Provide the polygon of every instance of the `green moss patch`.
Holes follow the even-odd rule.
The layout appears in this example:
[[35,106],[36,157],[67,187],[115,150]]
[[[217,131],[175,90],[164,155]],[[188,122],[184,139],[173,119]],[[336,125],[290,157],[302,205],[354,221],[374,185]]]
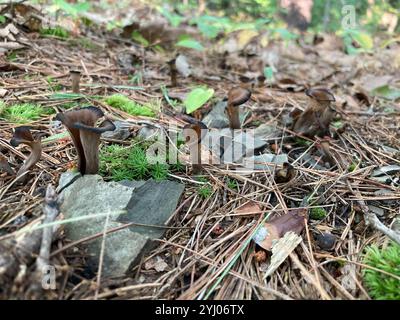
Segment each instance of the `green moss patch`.
[[109,145],[101,150],[100,155],[100,174],[106,177],[110,177],[112,181],[131,180],[143,180],[151,178],[158,180],[165,180],[167,177],[170,169],[168,164],[159,163],[151,164],[147,159],[145,147],[141,145],[126,147],[118,145]]
[[[400,280],[386,274],[368,268],[364,268],[362,274],[367,289],[372,298],[379,300],[400,300]],[[400,278],[400,246],[392,242],[386,249],[380,249],[374,245],[367,247],[363,262],[370,266],[394,275]]]
[[17,104],[9,106],[5,106],[3,102],[0,108],[0,116],[6,120],[11,122],[20,124],[27,123],[37,120],[44,116],[54,113],[54,110],[49,108],[44,108],[38,105],[29,103]]
[[125,96],[120,94],[116,94],[106,98],[105,101],[110,106],[125,112],[131,115],[137,116],[141,116],[154,117],[155,113],[150,106],[147,106],[139,104]]

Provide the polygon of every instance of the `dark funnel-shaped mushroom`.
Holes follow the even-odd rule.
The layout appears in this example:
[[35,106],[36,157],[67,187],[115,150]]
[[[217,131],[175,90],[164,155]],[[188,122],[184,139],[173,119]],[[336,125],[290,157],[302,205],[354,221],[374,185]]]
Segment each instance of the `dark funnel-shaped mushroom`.
[[19,177],[29,170],[31,168],[40,160],[42,149],[41,143],[40,139],[35,140],[32,135],[30,131],[30,127],[26,126],[16,127],[13,137],[10,141],[10,146],[16,147],[21,144],[27,145],[31,150],[31,152],[27,159],[24,162],[24,163],[18,171],[16,176]]
[[240,87],[234,87],[229,91],[228,96],[227,112],[229,120],[230,128],[233,129],[240,129],[239,109],[238,107],[242,104],[248,101],[251,95],[251,92],[247,89]]
[[78,169],[82,175],[87,174],[97,174],[99,167],[99,151],[100,137],[103,132],[115,130],[115,125],[110,120],[106,119],[97,126],[98,122],[105,115],[102,111],[96,107],[90,106],[71,110],[63,113],[59,113],[56,115],[56,119],[62,122],[67,128],[71,136],[78,155]]
[[330,104],[336,100],[333,94],[330,90],[322,88],[317,88],[313,89],[308,89],[304,92],[310,99],[308,107],[295,119],[292,130],[305,136],[324,135],[329,131],[329,126],[335,115],[335,111]]
[[189,147],[191,160],[194,174],[200,173],[202,169],[201,158],[201,142],[204,137],[207,133],[208,128],[203,122],[193,119],[190,123],[184,126],[183,130],[183,134]]

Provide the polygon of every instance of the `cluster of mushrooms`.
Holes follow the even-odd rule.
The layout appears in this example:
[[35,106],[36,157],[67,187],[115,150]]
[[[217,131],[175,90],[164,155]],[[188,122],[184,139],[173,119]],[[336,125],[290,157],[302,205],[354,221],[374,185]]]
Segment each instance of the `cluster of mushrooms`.
[[[105,114],[98,108],[93,106],[78,108],[57,114],[55,118],[63,123],[69,132],[78,155],[78,170],[82,175],[89,174],[97,174],[99,167],[99,151],[100,137],[103,132],[115,130],[115,126],[110,120],[106,118],[101,121]],[[31,127],[26,126],[16,127],[10,143],[13,147],[23,144],[28,146],[32,150],[30,154],[18,171],[16,175],[18,179],[23,176],[40,160],[42,149],[41,138],[34,138],[31,132]],[[8,163],[4,156],[0,157],[1,166],[10,174],[14,174],[13,170]]]
[[[78,170],[82,175],[99,173],[99,151],[100,137],[103,132],[115,130],[115,126],[98,107],[91,106],[74,109],[56,114],[55,119],[63,123],[69,132],[78,155]],[[308,107],[303,111],[297,111],[292,114],[293,121],[292,130],[296,133],[309,137],[326,135],[329,131],[329,126],[335,114],[332,104],[335,100],[333,95],[328,89],[309,89],[304,92],[309,98]],[[183,129],[183,133],[190,151],[193,173],[196,174],[202,171],[201,156],[201,143],[208,129],[204,123],[197,119],[185,115],[184,119],[189,123]],[[25,175],[41,158],[42,146],[40,137],[35,139],[28,126],[16,127],[10,144],[15,147],[21,144],[27,145],[32,151],[16,174],[17,178]],[[239,107],[250,99],[252,91],[243,87],[234,87],[228,92],[226,112],[229,120],[229,127],[233,130],[240,129],[241,125],[239,117]],[[294,168],[286,162],[275,174],[275,179],[277,183],[287,182],[294,177]],[[11,175],[15,174],[4,155],[0,154],[0,168]],[[80,71],[70,71],[73,84],[73,92],[79,93],[79,87]],[[322,142],[323,150],[328,147]]]

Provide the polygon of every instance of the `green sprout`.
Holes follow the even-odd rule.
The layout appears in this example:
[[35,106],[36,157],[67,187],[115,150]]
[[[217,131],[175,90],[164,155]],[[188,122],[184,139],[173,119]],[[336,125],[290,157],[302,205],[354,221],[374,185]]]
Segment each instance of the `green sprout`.
[[362,272],[364,281],[371,297],[378,300],[400,300],[400,280],[398,279],[400,276],[400,246],[392,241],[389,246],[383,249],[379,249],[376,245],[372,245],[366,248],[366,253],[363,262],[367,265],[386,272],[396,276],[397,278],[370,268],[364,268]]
[[236,180],[232,179],[228,179],[227,183],[227,187],[230,189],[234,190],[238,190],[238,182]]

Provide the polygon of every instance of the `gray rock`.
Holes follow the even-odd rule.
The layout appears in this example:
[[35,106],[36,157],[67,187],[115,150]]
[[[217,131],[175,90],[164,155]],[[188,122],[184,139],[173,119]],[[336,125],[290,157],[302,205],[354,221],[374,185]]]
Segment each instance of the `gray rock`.
[[[60,209],[67,218],[77,218],[81,219],[90,215],[98,215],[87,219],[79,220],[65,225],[66,234],[69,239],[74,241],[103,232],[107,220],[107,230],[122,226],[126,223],[132,222],[147,225],[164,225],[175,209],[184,188],[183,184],[171,181],[156,182],[152,180],[146,181],[139,181],[105,182],[99,175],[86,175],[79,178],[63,190],[61,194],[64,199]],[[152,247],[154,238],[162,237],[165,230],[164,228],[131,227],[122,229],[106,235],[104,253],[103,273],[104,277],[115,277],[124,276],[140,259],[142,255]],[[88,261],[90,266],[96,271],[98,266],[103,238],[99,237],[85,244],[89,256]],[[77,175],[73,173],[68,172],[61,175],[60,182],[64,185]]]
[[[160,181],[148,180],[147,182],[135,190],[127,206],[128,214],[119,216],[118,221],[121,222],[134,222],[140,224],[163,226],[168,219],[175,210],[181,195],[184,189],[184,185],[180,183],[172,181]],[[153,238],[160,238],[166,230],[163,228],[145,227],[139,226],[134,226],[129,228],[131,231],[147,235]]]
[[337,239],[336,236],[333,235],[329,233],[321,233],[323,234],[318,234],[315,236],[316,240],[317,243],[320,248],[324,250],[329,251],[333,249]]
[[260,155],[246,158],[244,158],[245,167],[250,168],[254,170],[271,170],[275,167],[270,165],[267,163],[272,163],[274,164],[281,165],[286,162],[288,162],[288,158],[286,154],[274,155],[276,154],[264,154]]
[[[225,109],[227,105],[227,101],[219,101],[213,108],[203,119],[203,123],[207,125],[208,128],[213,128],[220,129],[229,127],[229,121],[225,112]],[[245,112],[244,108],[240,107],[239,112],[239,118],[242,125],[249,113]]]
[[160,131],[159,128],[148,126],[143,126],[138,132],[137,136],[139,139],[146,140],[151,138],[152,139],[156,139]]
[[118,120],[113,122],[116,128],[114,131],[107,131],[101,134],[103,138],[118,140],[126,140],[131,134],[131,133],[129,129],[130,125],[128,123],[120,121],[119,122]]
[[244,156],[250,156],[254,154],[254,150],[259,149],[267,145],[266,141],[254,136],[252,130],[232,130],[228,128],[217,130],[210,130],[207,137],[203,139],[216,156],[220,156],[223,163],[237,163],[241,161]]

